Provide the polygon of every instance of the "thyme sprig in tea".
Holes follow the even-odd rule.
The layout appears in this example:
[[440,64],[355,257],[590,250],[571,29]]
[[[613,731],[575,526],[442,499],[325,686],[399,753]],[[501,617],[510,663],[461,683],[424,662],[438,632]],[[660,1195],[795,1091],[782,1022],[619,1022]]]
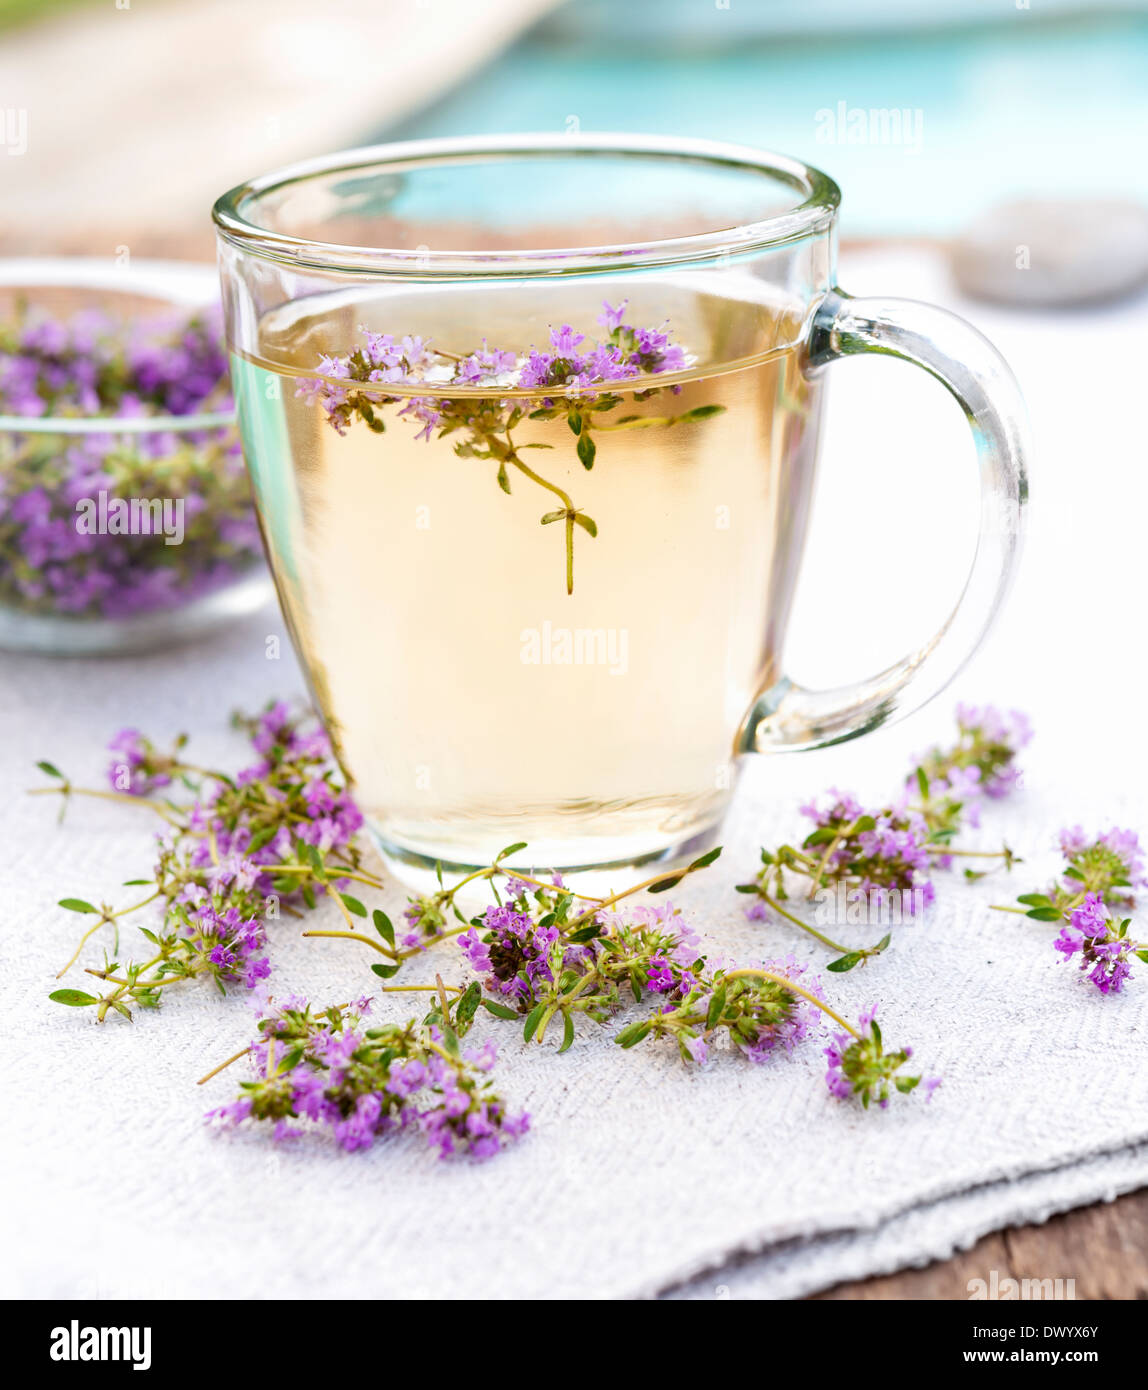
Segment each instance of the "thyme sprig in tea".
[[[329,425],[343,435],[356,419],[376,434],[386,433],[385,409],[398,406],[393,415],[419,425],[417,439],[457,435],[455,455],[496,463],[497,485],[509,496],[514,474],[549,492],[559,502],[541,515],[541,525],[563,525],[566,593],[573,593],[575,529],[595,539],[599,526],[562,486],[544,476],[522,456],[528,450],[553,448],[549,443],[523,442],[514,435],[523,422],[566,418],[577,458],[587,472],[594,467],[603,433],[655,427],[666,428],[719,415],[726,408],[715,403],[657,417],[638,414],[613,416],[627,397],[612,387],[631,380],[681,371],[694,361],[681,345],[673,343],[665,328],[642,328],[623,321],[627,300],[614,308],[607,302],[597,320],[606,331],[599,341],[591,341],[568,325],[550,329],[550,347],[522,354],[486,345],[463,355],[447,352],[416,336],[398,337],[361,328],[366,343],[344,355],[321,355],[316,376],[299,378],[295,395],[324,409]],[[668,389],[654,386],[631,390],[629,399],[643,403]],[[492,395],[449,395],[451,388],[491,388]],[[525,398],[497,395],[497,391],[532,392]],[[406,395],[412,386],[425,387],[428,394]],[[403,386],[404,394],[389,393],[387,386]]]

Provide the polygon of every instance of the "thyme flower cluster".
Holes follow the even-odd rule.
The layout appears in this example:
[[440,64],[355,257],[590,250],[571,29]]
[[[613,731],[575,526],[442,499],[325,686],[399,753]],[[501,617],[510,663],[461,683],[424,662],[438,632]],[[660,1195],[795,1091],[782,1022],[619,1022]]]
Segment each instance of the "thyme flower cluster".
[[1022,907],[997,909],[1021,912],[1033,920],[1058,924],[1059,932],[1052,944],[1064,961],[1076,960],[1085,979],[1105,995],[1117,995],[1132,976],[1132,958],[1148,962],[1148,944],[1131,935],[1134,890],[1148,886],[1143,850],[1134,831],[1115,827],[1096,836],[1087,835],[1079,825],[1060,831],[1059,844],[1065,867],[1045,893],[1028,893],[1017,897]]
[[[240,720],[258,758],[235,775],[201,769],[183,759],[186,740],[181,738],[165,753],[135,729],[122,730],[110,743],[109,792],[87,793],[146,804],[164,820],[151,876],[129,881],[150,890],[142,900],[118,909],[79,898],[63,898],[60,906],[97,920],[85,933],[81,945],[105,925],[117,930],[123,918],[150,907],[161,915],[158,925],[140,929],[150,949],[145,959],[118,960],[106,951],[102,967],[86,971],[107,987],[98,995],[75,989],[60,989],[51,998],[65,1005],[94,1008],[100,1022],[113,1010],[130,1019],[132,1007],[158,1008],[165,990],[190,979],[209,978],[221,991],[234,984],[252,988],[269,975],[268,923],[316,905],[317,898],[330,892],[348,918],[364,907],[344,889],[362,870],[361,852],[354,841],[363,821],[331,761],[326,736],[311,720],[293,717],[284,703],[277,703],[253,720]],[[40,764],[64,802],[80,791],[51,763]],[[155,795],[177,783],[193,794],[182,804]],[[77,960],[79,950],[60,975]]]
[[[928,1099],[940,1082],[910,1068],[912,1048],[887,1048],[872,1005],[852,1024],[832,1007],[816,974],[791,956],[744,965],[728,961],[707,944],[672,901],[634,901],[640,893],[658,897],[714,863],[720,850],[605,899],[574,891],[555,873],[536,876],[506,862],[527,848],[510,844],[487,866],[408,900],[400,933],[380,908],[369,911],[350,886],[384,887],[366,867],[357,839],[363,821],[314,721],[276,702],[255,718],[236,718],[250,739],[256,759],[235,776],[188,762],[183,737],[165,752],[136,729],[123,729],[112,741],[107,791],[78,788],[48,761],[39,764],[65,808],[72,796],[89,794],[148,808],[165,822],[151,878],[128,881],[152,891],[124,909],[64,898],[61,907],[94,919],[61,976],[76,963],[88,938],[107,927],[118,937],[121,919],[150,907],[161,921],[139,931],[150,944],[150,958],[87,968],[104,992],[59,989],[50,997],[62,1005],[93,1008],[97,1020],[159,1005],[167,988],[202,977],[222,991],[244,985],[258,1004],[257,1038],[202,1080],[247,1057],[254,1069],[233,1100],[208,1114],[214,1124],[268,1123],[280,1139],[317,1126],[347,1150],[364,1149],[390,1133],[418,1133],[439,1156],[488,1157],[526,1131],[530,1118],[513,1112],[493,1085],[494,1043],[462,1044],[478,1016],[519,1024],[527,1044],[560,1033],[559,1053],[575,1043],[578,1021],[617,1028],[613,1041],[628,1050],[651,1038],[671,1043],[684,1063],[705,1067],[721,1048],[759,1065],[789,1053],[829,1030],[825,1082],[831,1097],[883,1108],[893,1096],[920,1090]],[[759,879],[741,887],[830,946],[837,945],[779,905],[794,877],[815,888],[918,889],[932,869],[966,852],[951,844],[985,797],[1005,795],[1017,783],[1016,756],[1030,735],[1022,717],[960,707],[955,745],[926,754],[900,802],[870,812],[844,792],[803,808],[815,826],[801,847],[765,853]],[[1092,838],[1076,827],[1061,834],[1065,868],[1046,893],[1023,895],[1015,912],[1060,926],[1054,948],[1104,994],[1117,994],[1148,949],[1129,935],[1134,890],[1148,883],[1143,852],[1134,832],[1115,828]],[[374,952],[373,974],[390,981],[408,961],[452,941],[477,978],[457,983],[374,985],[377,993],[429,993],[432,1007],[420,1020],[368,1022],[377,997],[317,1009],[296,996],[277,1004],[268,990],[270,923],[312,910],[323,897],[337,904],[346,929],[309,929],[303,936],[346,939]],[[462,909],[463,890],[486,883],[494,901],[468,918]],[[827,966],[839,972],[886,949],[888,938]],[[1007,848],[997,856],[1009,868],[1016,858]]]
[[[604,901],[579,899],[562,886],[511,879],[506,898],[475,918],[460,943],[469,962],[484,978],[488,1008],[502,1016],[521,1018],[524,1040],[542,1042],[552,1024],[563,1028],[559,1053],[572,1046],[578,1015],[606,1023],[630,1000],[644,1008],[614,1036],[620,1047],[632,1048],[650,1037],[672,1041],[684,1063],[707,1064],[717,1043],[760,1065],[778,1053],[787,1053],[819,1030],[825,1015],[845,1029],[846,1051],[872,1044],[828,1006],[817,978],[793,957],[740,968],[714,955],[672,902],[616,906],[628,893]],[[864,1101],[887,1099],[886,1083],[912,1055],[908,1048],[899,1054],[881,1054],[881,1072],[862,1071],[848,1093]],[[661,894],[715,861],[720,852],[712,851],[678,873],[637,886]],[[844,1098],[831,1069],[826,1078],[831,1094]],[[901,1077],[898,1088],[907,1093],[922,1079]],[[590,903],[578,912],[578,901]]]
[[[562,487],[542,476],[521,457],[524,450],[552,448],[547,442],[517,443],[512,434],[523,422],[565,418],[575,440],[576,456],[587,471],[593,469],[598,449],[596,436],[606,431],[669,426],[706,419],[725,410],[721,405],[705,405],[671,416],[628,415],[605,421],[625,400],[608,385],[683,371],[695,361],[664,327],[640,327],[625,322],[626,300],[617,306],[605,303],[597,321],[605,333],[594,342],[568,325],[551,328],[548,348],[520,353],[487,345],[461,356],[438,349],[420,337],[378,333],[360,327],[365,343],[344,355],[321,355],[314,376],[298,379],[296,396],[323,409],[328,423],[342,436],[357,418],[376,434],[385,433],[384,407],[398,406],[395,415],[419,426],[416,437],[425,441],[455,435],[455,455],[496,462],[498,486],[511,494],[511,470],[551,493],[562,504],[542,514],[541,525],[564,524],[567,593],[573,593],[574,529],[596,538],[597,524]],[[654,386],[629,391],[631,400],[642,403],[666,389]]]
[[863,1011],[859,1019],[859,1033],[835,1033],[829,1046],[824,1049],[828,1062],[827,1083],[832,1094],[843,1099],[858,1096],[866,1109],[872,1102],[885,1109],[893,1092],[908,1094],[922,1084],[927,1100],[941,1083],[939,1079],[897,1073],[913,1053],[908,1046],[892,1052],[885,1052],[881,1031],[876,1019],[877,1005]]
[[[317,1124],[346,1149],[364,1148],[391,1131],[417,1130],[438,1153],[485,1157],[526,1130],[527,1118],[513,1113],[492,1087],[493,1044],[460,1045],[478,1014],[519,1023],[528,1043],[561,1029],[560,1052],[574,1043],[576,1020],[619,1027],[614,1041],[627,1049],[650,1037],[669,1040],[688,1064],[706,1064],[719,1044],[755,1063],[792,1051],[830,1019],[859,1047],[863,1035],[830,1007],[815,976],[793,958],[737,967],[714,954],[671,902],[630,902],[638,893],[662,894],[718,859],[715,849],[684,868],[603,899],[572,892],[557,874],[539,878],[504,863],[527,846],[510,845],[488,866],[408,902],[401,935],[380,907],[371,911],[348,890],[354,885],[383,886],[366,868],[356,838],[363,820],[331,760],[326,738],[314,723],[277,702],[255,718],[235,721],[249,735],[256,759],[235,776],[190,763],[183,737],[165,751],[136,729],[124,729],[112,739],[107,791],[78,788],[51,763],[40,763],[64,809],[75,795],[97,796],[147,808],[164,822],[151,879],[130,881],[151,891],[121,909],[68,897],[60,906],[93,920],[61,975],[70,970],[95,932],[110,929],[117,939],[100,966],[86,968],[103,992],[61,987],[50,996],[60,1005],[91,1008],[97,1021],[160,1006],[170,988],[192,979],[207,979],[221,992],[245,986],[259,1005],[258,1037],[226,1064],[248,1056],[255,1068],[233,1102],[210,1112],[217,1125],[268,1121],[280,1138]],[[431,993],[436,1001],[424,1019],[366,1025],[373,996],[320,1010],[295,997],[276,1005],[268,990],[271,926],[281,918],[300,916],[329,896],[343,915],[344,929],[307,929],[304,936],[345,939],[370,948],[374,975],[390,981],[409,959],[457,939],[460,957],[482,977],[471,982],[374,986],[378,992]],[[117,960],[121,920],[148,909],[160,921],[139,931],[150,946],[145,959]],[[486,882],[492,904],[468,920],[458,904],[462,889]],[[850,1095],[881,1099],[865,1077]],[[886,1080],[911,1054],[883,1062]],[[358,928],[368,915],[374,933]]]
[[[236,432],[230,427],[191,431],[115,432],[111,418],[107,433],[72,434],[11,430],[0,435],[0,601],[27,612],[115,618],[179,605],[218,589],[260,562],[260,543]],[[90,310],[66,321],[28,315],[0,325],[0,413],[35,420],[44,418],[179,416],[231,408],[227,369],[218,312],[206,311],[186,319],[126,324]],[[182,540],[169,546],[156,527],[135,533],[120,527],[111,503],[131,503],[161,506],[164,500],[182,502]],[[101,493],[111,500],[106,534],[79,524],[78,503],[95,509]]]
[[[835,789],[799,808],[814,827],[800,844],[761,849],[761,871],[737,890],[755,898],[746,915],[761,921],[770,909],[841,955],[826,968],[841,973],[879,954],[889,945],[890,934],[872,947],[854,950],[828,937],[782,905],[791,895],[792,879],[797,878],[803,898],[826,904],[842,898],[845,921],[900,921],[917,914],[936,899],[932,871],[951,868],[955,856],[1001,860],[1006,869],[1018,860],[1009,848],[986,854],[953,848],[952,842],[965,825],[978,826],[983,799],[1003,797],[1018,784],[1016,757],[1032,737],[1030,725],[1021,712],[959,705],[957,711],[958,737],[951,747],[931,749],[919,762],[897,802],[869,809],[848,793]],[[984,871],[967,868],[965,877],[982,878]]]
[[381,1137],[402,1132],[418,1133],[441,1159],[461,1154],[486,1159],[529,1130],[529,1115],[512,1113],[495,1089],[489,1074],[497,1059],[495,1046],[463,1047],[460,1040],[471,1024],[473,995],[423,1020],[367,1026],[370,998],[314,1013],[306,1000],[292,996],[279,1005],[268,999],[262,1006],[258,1034],[248,1050],[256,1078],[240,1083],[238,1099],[208,1113],[208,1120],[231,1129],[248,1119],[273,1123],[277,1139],[296,1137],[305,1127],[326,1129],[345,1151],[368,1149]]

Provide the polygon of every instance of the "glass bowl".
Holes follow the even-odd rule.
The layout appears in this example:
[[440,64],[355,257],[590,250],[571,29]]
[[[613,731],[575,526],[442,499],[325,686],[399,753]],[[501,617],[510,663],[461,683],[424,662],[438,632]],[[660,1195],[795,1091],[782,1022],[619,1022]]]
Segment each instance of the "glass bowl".
[[117,263],[79,258],[0,260],[0,648],[65,654],[137,652],[206,634],[222,621],[256,611],[272,593],[237,434],[218,319],[218,284],[214,267],[160,262]]

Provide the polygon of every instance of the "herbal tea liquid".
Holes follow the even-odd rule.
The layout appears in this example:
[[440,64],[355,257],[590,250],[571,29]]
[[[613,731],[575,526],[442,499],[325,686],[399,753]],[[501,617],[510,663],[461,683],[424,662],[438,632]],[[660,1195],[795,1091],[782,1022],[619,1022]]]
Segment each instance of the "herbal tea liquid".
[[[594,419],[592,469],[584,467],[561,387],[530,391],[386,385],[392,403],[374,411],[381,434],[356,417],[338,434],[321,405],[296,395],[297,379],[315,373],[321,354],[348,354],[371,332],[420,333],[450,364],[487,344],[522,354],[548,345],[551,325],[600,337],[601,288],[560,281],[484,294],[481,284],[309,297],[268,314],[259,327],[259,355],[232,363],[244,443],[281,601],[319,707],[368,823],[389,852],[480,866],[513,841],[529,844],[511,863],[562,868],[635,862],[704,836],[719,819],[731,791],[734,740],[754,697],[775,681],[810,502],[818,389],[803,376],[800,323],[768,303],[697,293],[684,277],[635,281],[624,316],[631,325],[664,326],[690,356],[682,370],[612,385],[621,403]],[[524,407],[510,442],[523,467],[504,468],[505,492],[496,457],[457,456],[467,429],[420,439],[421,420],[399,414],[409,398],[450,398],[454,420],[494,399]],[[568,527],[559,493],[593,521]],[[567,529],[573,534],[572,593],[568,593]],[[548,400],[558,408],[551,418],[528,418]]]

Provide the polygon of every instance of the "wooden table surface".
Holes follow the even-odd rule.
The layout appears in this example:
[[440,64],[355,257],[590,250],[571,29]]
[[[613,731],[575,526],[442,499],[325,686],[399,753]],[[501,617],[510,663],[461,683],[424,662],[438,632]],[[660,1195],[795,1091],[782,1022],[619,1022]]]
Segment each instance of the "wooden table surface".
[[1076,1299],[1148,1299],[1148,1188],[1107,1203],[1100,1203],[1055,1217],[1041,1225],[1012,1228],[983,1237],[972,1249],[926,1267],[834,1287],[813,1297],[820,1300],[968,1300],[970,1279],[987,1279],[994,1269],[1002,1280],[1074,1278]]

